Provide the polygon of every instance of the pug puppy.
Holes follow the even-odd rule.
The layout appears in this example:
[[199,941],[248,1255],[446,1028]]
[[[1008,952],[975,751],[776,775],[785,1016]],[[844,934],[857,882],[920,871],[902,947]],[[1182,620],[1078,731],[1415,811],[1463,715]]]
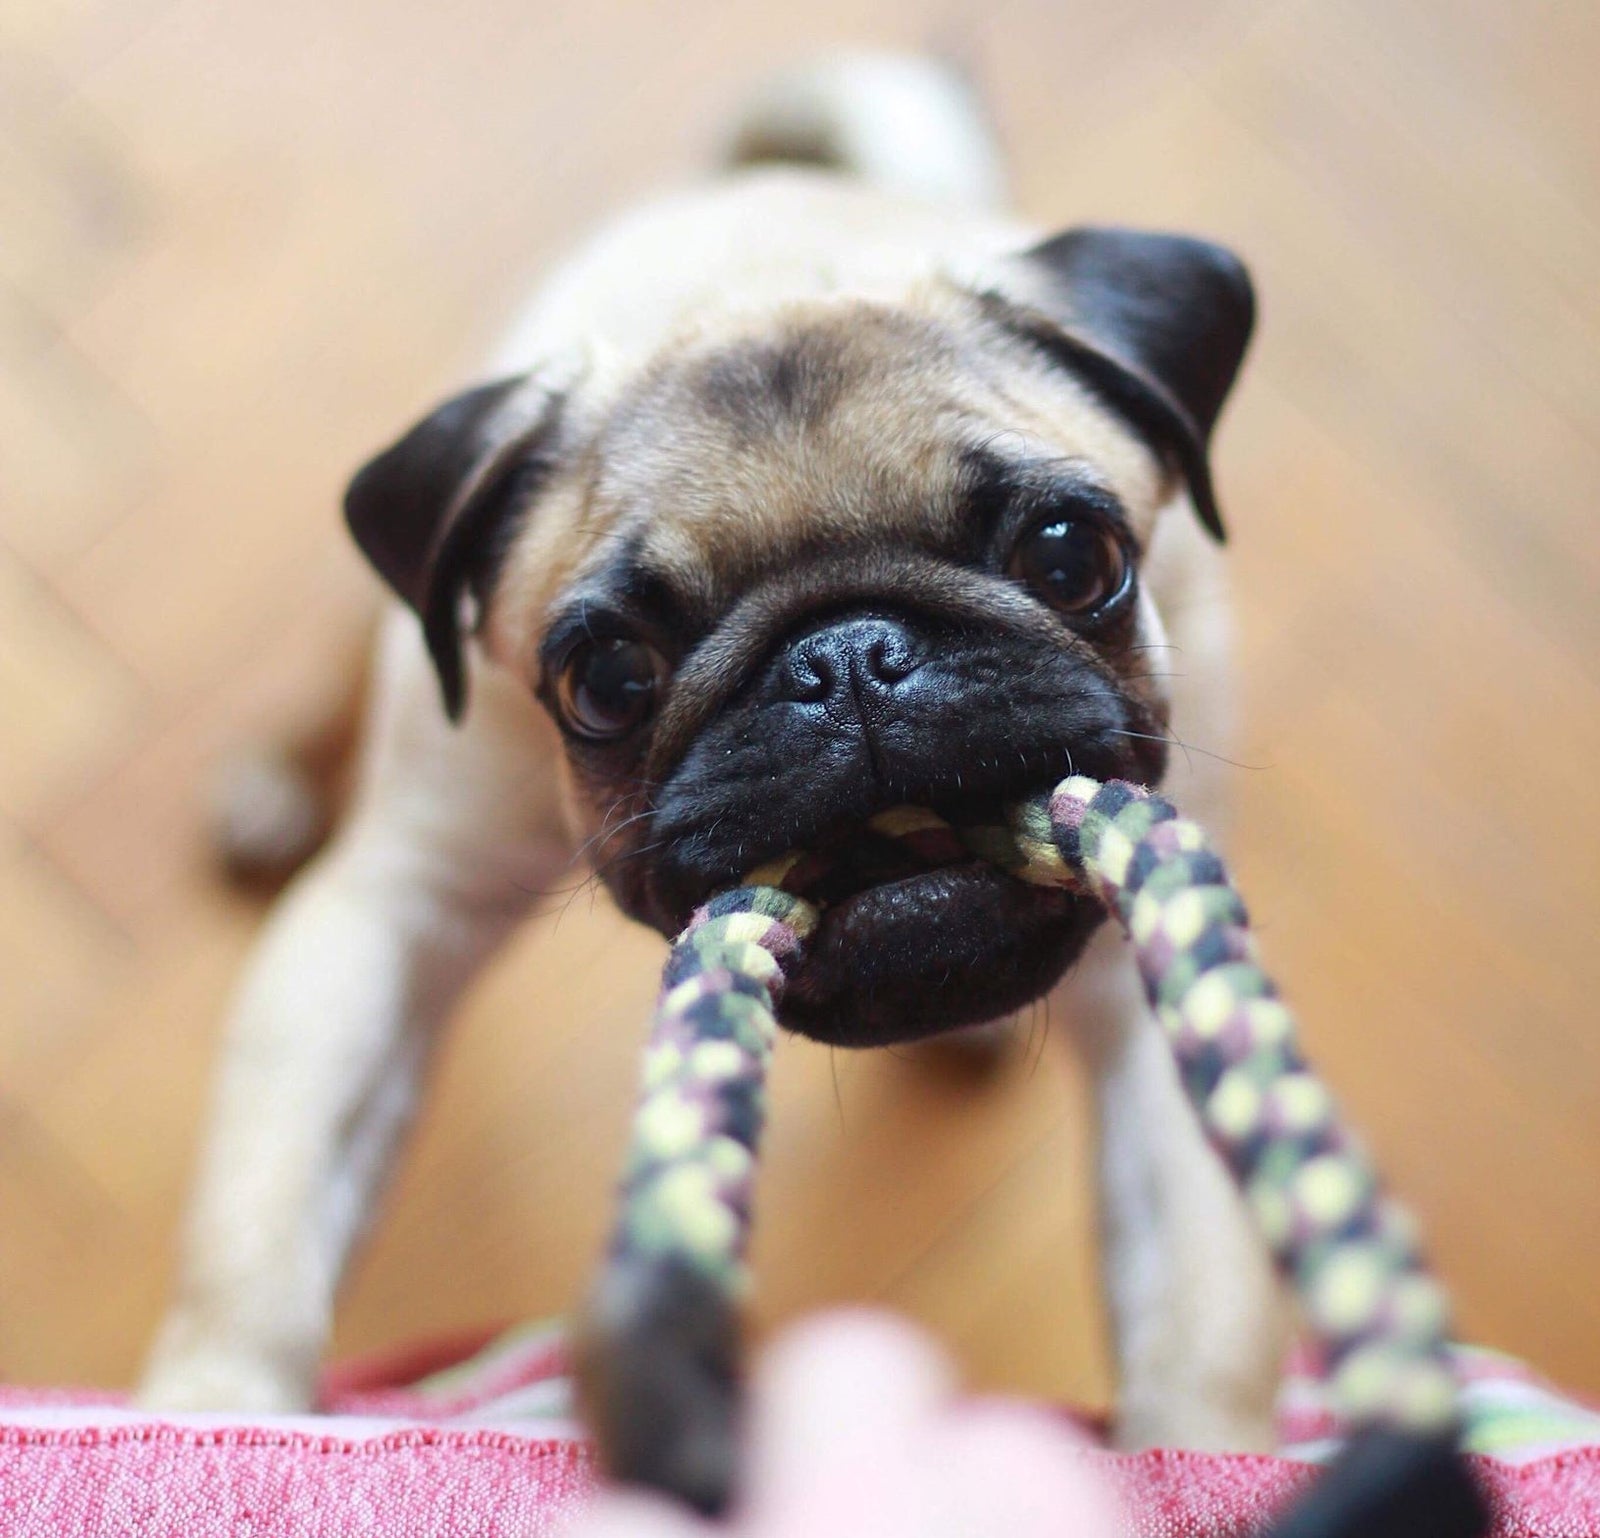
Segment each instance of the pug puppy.
[[[866,818],[908,801],[963,819],[988,814],[1075,771],[1159,783],[1214,822],[1213,759],[1173,757],[1175,740],[1215,745],[1226,729],[1226,621],[1215,546],[1223,532],[1206,447],[1253,327],[1252,285],[1236,257],[1200,239],[1085,226],[1045,238],[1000,213],[997,156],[964,84],[923,61],[857,57],[778,81],[741,120],[719,179],[635,212],[605,231],[548,283],[483,382],[446,401],[358,473],[345,500],[351,532],[398,600],[383,626],[360,780],[347,822],[272,913],[233,1010],[174,1304],[148,1365],[143,1403],[168,1409],[299,1410],[307,1405],[342,1268],[392,1160],[451,1004],[502,939],[587,859],[624,912],[671,937],[705,897],[789,848],[857,844]],[[1125,955],[1090,902],[1018,883],[976,861],[950,870],[859,871],[837,891],[783,1007],[787,1028],[838,1046],[889,1045],[998,1019],[1056,989],[1051,1017],[1087,1062],[1097,1089],[1105,1272],[1119,1373],[1121,1443],[1265,1449],[1282,1345],[1274,1283],[1235,1192],[1199,1133]]]

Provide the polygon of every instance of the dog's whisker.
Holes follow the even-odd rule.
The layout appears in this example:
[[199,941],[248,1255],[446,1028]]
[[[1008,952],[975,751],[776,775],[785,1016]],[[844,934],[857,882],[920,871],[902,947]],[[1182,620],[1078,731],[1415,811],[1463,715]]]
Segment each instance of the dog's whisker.
[[[576,848],[569,857],[568,868],[576,867],[588,854],[590,850],[613,836],[613,830],[603,824],[600,829]],[[607,813],[608,820],[611,814]]]
[[1049,1047],[1052,1023],[1050,1013],[1051,995],[1048,991],[1036,1004],[1035,1008],[1042,1016],[1042,1024],[1037,1052],[1029,1070],[1030,1081],[1037,1072]]
[[1136,732],[1125,729],[1112,728],[1109,733],[1119,736],[1164,743],[1178,748],[1186,754],[1197,753],[1232,767],[1253,772],[1263,772],[1271,766],[1248,763],[1230,758],[1225,755],[1186,742],[1173,735],[1160,735]]
[[599,883],[609,874],[628,861],[641,858],[666,847],[666,841],[658,841],[620,852],[609,860],[595,867],[589,879],[590,883]]
[[618,836],[628,828],[654,814],[653,808],[630,815],[613,827],[604,826],[575,851],[568,862],[569,868],[576,865],[588,855],[591,850]]
[[605,829],[585,846],[586,849],[596,843],[608,842],[619,836],[630,827],[653,816],[653,809],[647,809],[628,816],[615,825]]
[[574,886],[568,894],[566,900],[551,918],[551,924],[552,932],[558,932],[567,914],[578,897],[590,884],[594,878],[589,876]]

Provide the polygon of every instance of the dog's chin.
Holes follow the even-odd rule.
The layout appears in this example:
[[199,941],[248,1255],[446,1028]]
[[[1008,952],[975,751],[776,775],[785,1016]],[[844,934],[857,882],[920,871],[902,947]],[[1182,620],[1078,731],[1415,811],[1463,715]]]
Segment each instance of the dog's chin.
[[826,908],[801,964],[786,986],[780,1012],[785,1027],[822,1043],[851,1047],[891,1045],[1001,1018],[1028,1005],[1046,993],[1080,955],[1104,914],[1093,900],[1024,884],[991,866],[977,862],[932,870],[866,889]]

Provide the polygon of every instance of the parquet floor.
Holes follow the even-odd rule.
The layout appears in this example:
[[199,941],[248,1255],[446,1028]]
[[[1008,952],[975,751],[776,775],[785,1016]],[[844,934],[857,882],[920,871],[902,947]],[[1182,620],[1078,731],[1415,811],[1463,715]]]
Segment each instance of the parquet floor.
[[[206,766],[286,710],[359,615],[371,585],[342,541],[333,510],[347,470],[426,401],[461,379],[543,261],[606,207],[693,169],[719,109],[761,69],[840,38],[936,45],[964,56],[987,82],[1015,156],[1022,203],[1042,220],[1119,219],[1210,231],[1248,254],[1265,298],[1260,347],[1221,433],[1219,475],[1234,529],[1247,698],[1235,850],[1271,955],[1303,1006],[1311,1045],[1425,1222],[1470,1332],[1600,1391],[1600,787],[1600,99],[1600,8],[1575,0],[1158,0],[1135,8],[1065,0],[813,0],[805,6],[552,6],[537,0],[7,0],[0,8],[0,1372],[19,1380],[127,1382],[158,1309],[221,999],[260,913],[214,879],[199,832]],[[783,1051],[757,1262],[769,1316],[833,1298],[879,1297],[936,1325],[981,1383],[1100,1397],[1106,1376],[1093,1293],[1081,1099],[1053,1056],[1019,1051],[996,1085],[977,1091],[916,1060],[836,1057],[796,1043]],[[340,1348],[562,1308],[582,1278],[601,1229],[658,945],[581,899],[498,968],[461,1020],[419,1143],[340,1317]]]

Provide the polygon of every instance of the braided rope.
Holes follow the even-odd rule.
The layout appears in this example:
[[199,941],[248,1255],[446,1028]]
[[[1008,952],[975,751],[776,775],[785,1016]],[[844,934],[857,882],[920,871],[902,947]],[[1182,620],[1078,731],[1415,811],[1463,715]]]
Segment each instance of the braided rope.
[[[1224,1159],[1326,1354],[1332,1400],[1350,1424],[1448,1439],[1457,1421],[1455,1385],[1446,1354],[1449,1312],[1443,1291],[1425,1270],[1411,1219],[1380,1187],[1375,1170],[1296,1046],[1294,1018],[1257,962],[1244,907],[1201,829],[1162,798],[1135,786],[1074,778],[1011,811],[1008,825],[953,829],[930,810],[902,807],[873,820],[876,834],[903,841],[927,866],[980,856],[1025,881],[1094,894],[1118,920],[1131,939],[1145,988],[1208,1138]],[[804,895],[826,875],[825,861],[804,853],[774,862],[697,911],[672,949],[646,1055],[643,1098],[635,1122],[609,1263],[684,1261],[735,1305],[748,1288],[744,1260],[765,1084],[783,986],[819,919],[818,907]]]
[[1041,848],[1035,813],[1015,828],[1017,844],[1035,870],[1052,869],[1057,859],[1082,874],[1132,939],[1145,989],[1177,1063],[1184,1088],[1210,1141],[1230,1169],[1280,1269],[1293,1286],[1327,1358],[1333,1402],[1352,1424],[1382,1424],[1426,1434],[1446,1429],[1455,1417],[1455,1382],[1447,1360],[1448,1306],[1443,1290],[1426,1270],[1409,1215],[1381,1189],[1375,1168],[1297,1047],[1294,1017],[1257,961],[1244,906],[1202,830],[1163,799],[1133,787],[1071,778],[1055,790],[1047,807],[1053,848]]
[[805,899],[775,887],[755,884],[723,894],[697,912],[671,950],[644,1058],[642,1099],[635,1116],[621,1191],[622,1208],[611,1248],[612,1260],[679,1258],[734,1298],[746,1290],[744,1256],[750,1223],[755,1157],[765,1117],[765,1078],[777,1032],[776,1012],[788,965],[793,965],[818,919],[818,910]]

